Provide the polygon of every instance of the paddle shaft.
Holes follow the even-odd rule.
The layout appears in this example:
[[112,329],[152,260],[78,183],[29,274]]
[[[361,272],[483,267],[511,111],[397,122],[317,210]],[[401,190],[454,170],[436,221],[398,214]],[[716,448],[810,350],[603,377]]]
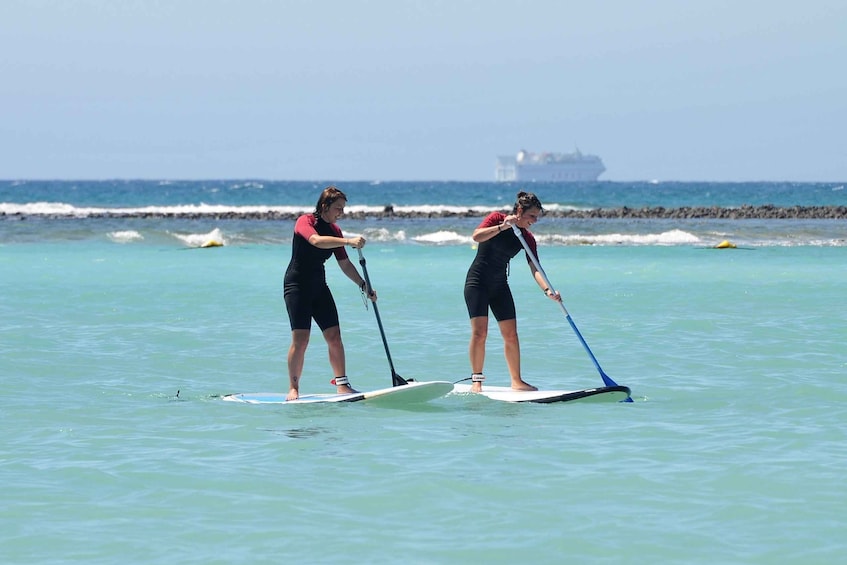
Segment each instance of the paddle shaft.
[[[395,370],[381,319],[376,301],[373,301],[372,304],[380,333],[392,375],[392,382],[393,386],[400,386],[408,384],[407,381],[397,374]],[[366,266],[366,261],[363,255],[361,248],[357,248],[359,257],[359,262],[362,268],[363,273],[366,285],[366,293],[369,298],[373,294],[373,289]]]
[[[575,324],[562,301],[557,301],[565,315],[567,320],[598,371],[605,385],[609,387],[618,386],[616,382],[604,372],[599,363]],[[555,294],[555,290],[546,274],[535,255],[530,249],[518,226],[512,225],[512,229],[520,241],[525,251],[538,272],[540,273],[545,284],[549,289],[551,293]]]

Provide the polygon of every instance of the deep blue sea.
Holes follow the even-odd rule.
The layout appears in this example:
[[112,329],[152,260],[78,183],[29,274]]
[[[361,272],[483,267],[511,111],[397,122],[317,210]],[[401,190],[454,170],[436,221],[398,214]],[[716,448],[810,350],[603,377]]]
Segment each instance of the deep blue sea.
[[[290,256],[293,221],[245,219],[242,211],[309,212],[326,182],[248,181],[0,181],[0,377],[2,381],[0,479],[6,492],[0,514],[0,563],[63,563],[838,563],[847,549],[843,513],[847,459],[847,311],[842,306],[847,285],[847,223],[842,220],[577,220],[547,217],[535,225],[541,262],[602,369],[633,391],[633,404],[506,404],[474,396],[450,396],[417,407],[387,408],[363,404],[254,406],[222,402],[221,394],[286,389],[289,334],[281,281]],[[510,207],[519,188],[535,191],[548,210],[630,207],[847,205],[843,183],[628,183],[548,184],[337,182],[349,196],[348,211],[473,211],[464,217],[340,219],[344,234],[362,234],[369,240],[364,250],[396,371],[405,377],[456,381],[467,377],[469,325],[462,295],[465,272],[474,254],[470,233],[488,211]],[[577,389],[603,385],[600,376],[558,307],[541,294],[520,259],[513,262],[510,279],[516,302],[524,379],[542,388]],[[326,272],[338,305],[350,379],[360,390],[390,386],[390,372],[372,308],[366,309],[357,288],[329,261]],[[325,343],[313,332],[301,391],[332,392]],[[508,385],[498,328],[492,324],[487,347],[487,384]],[[726,239],[738,248],[713,249]],[[198,248],[212,239],[223,246]]]

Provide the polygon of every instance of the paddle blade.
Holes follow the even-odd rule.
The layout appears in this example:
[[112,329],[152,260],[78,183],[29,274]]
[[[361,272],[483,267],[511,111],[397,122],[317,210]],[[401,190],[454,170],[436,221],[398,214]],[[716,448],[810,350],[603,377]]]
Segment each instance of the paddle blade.
[[[599,369],[600,374],[602,379],[604,383],[607,387],[618,387],[620,388],[618,384],[601,369]],[[629,403],[634,402],[631,397],[629,392],[626,399],[619,401],[621,402],[625,402]],[[629,391],[628,387],[627,390]]]
[[620,386],[610,377],[601,369],[600,368],[599,372],[604,383],[607,387],[613,387]]

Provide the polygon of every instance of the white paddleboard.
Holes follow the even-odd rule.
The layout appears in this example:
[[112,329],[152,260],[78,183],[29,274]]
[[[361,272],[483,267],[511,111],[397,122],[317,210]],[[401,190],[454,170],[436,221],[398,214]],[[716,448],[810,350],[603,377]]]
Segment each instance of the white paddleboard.
[[228,394],[221,397],[225,401],[238,402],[250,404],[297,404],[316,403],[339,402],[352,402],[359,401],[364,399],[364,393],[338,394],[301,394],[298,399],[290,401],[286,400],[287,393],[283,392],[257,392],[255,393],[242,393]]
[[446,381],[428,381],[424,382],[408,381],[406,385],[397,386],[371,391],[364,393],[364,400],[371,404],[383,404],[387,405],[398,404],[411,404],[427,402],[445,396],[453,391],[453,383]]
[[[626,400],[630,395],[630,389],[624,386],[606,387],[567,391],[563,390],[518,391],[508,387],[491,386],[483,384],[482,390],[479,394],[493,400],[512,402],[552,403],[559,402],[618,402]],[[471,394],[471,384],[457,383],[453,389],[453,394]]]
[[279,392],[238,393],[223,396],[222,400],[254,404],[300,404],[368,401],[373,404],[396,405],[420,403],[429,401],[444,396],[453,390],[453,384],[447,381],[432,381],[426,382],[410,381],[405,385],[380,389],[371,391],[343,394],[301,394],[298,399],[290,401],[286,400],[287,393]]

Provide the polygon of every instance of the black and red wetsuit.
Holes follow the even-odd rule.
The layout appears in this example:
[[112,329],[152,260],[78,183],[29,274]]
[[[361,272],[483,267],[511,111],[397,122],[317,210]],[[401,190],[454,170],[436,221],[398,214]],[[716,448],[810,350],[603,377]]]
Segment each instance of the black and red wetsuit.
[[331,249],[321,249],[309,243],[309,236],[316,234],[324,236],[343,237],[341,230],[336,224],[331,224],[312,214],[306,214],[299,217],[295,224],[291,260],[284,276],[284,297],[292,329],[311,329],[311,319],[314,319],[322,331],[339,324],[337,309],[332,295],[326,282],[325,263],[333,253],[338,261],[349,258],[342,246]]
[[[470,318],[488,315],[489,307],[498,322],[516,318],[514,300],[508,284],[508,267],[510,260],[522,250],[522,244],[510,227],[486,241],[479,243],[476,256],[467,273],[464,290],[465,300]],[[507,216],[501,212],[491,212],[476,229],[501,225]],[[537,248],[534,236],[526,229],[521,228],[522,234],[533,254],[537,257]],[[527,260],[531,265],[531,259],[527,255]]]

